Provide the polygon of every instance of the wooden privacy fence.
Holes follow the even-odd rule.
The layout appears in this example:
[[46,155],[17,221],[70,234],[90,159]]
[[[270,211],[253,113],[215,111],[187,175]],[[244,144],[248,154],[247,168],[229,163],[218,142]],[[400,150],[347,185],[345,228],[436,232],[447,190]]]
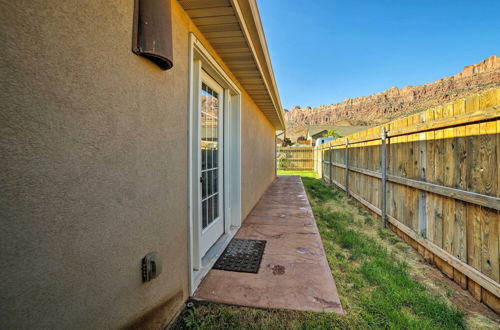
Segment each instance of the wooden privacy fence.
[[335,184],[381,218],[383,225],[387,225],[414,247],[429,261],[478,299],[500,313],[500,262],[499,258],[500,176],[500,88],[496,88],[404,118],[345,137],[314,148],[314,168],[326,182]]
[[277,168],[281,170],[313,170],[313,147],[278,147],[277,150]]

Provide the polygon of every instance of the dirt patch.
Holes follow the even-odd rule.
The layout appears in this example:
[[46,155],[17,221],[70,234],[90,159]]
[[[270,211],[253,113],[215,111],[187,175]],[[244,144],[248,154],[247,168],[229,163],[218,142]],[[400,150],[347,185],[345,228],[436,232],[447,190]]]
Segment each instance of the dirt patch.
[[468,291],[464,290],[456,283],[447,277],[437,269],[430,265],[414,250],[411,247],[408,253],[411,257],[406,260],[410,267],[410,273],[433,292],[441,296],[450,303],[455,305],[464,312],[468,326],[472,329],[498,329],[500,324],[500,316],[483,304],[479,303],[472,297]]

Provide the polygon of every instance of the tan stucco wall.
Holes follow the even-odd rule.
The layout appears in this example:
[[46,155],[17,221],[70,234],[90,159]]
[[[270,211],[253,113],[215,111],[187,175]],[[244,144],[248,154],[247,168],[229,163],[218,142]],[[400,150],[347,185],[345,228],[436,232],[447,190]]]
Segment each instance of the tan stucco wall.
[[241,151],[242,165],[242,215],[244,219],[247,216],[269,186],[275,177],[275,129],[262,112],[260,112],[254,102],[250,98],[245,96],[242,101],[242,147]]
[[[0,276],[0,324],[3,329],[14,328],[116,328],[132,324],[150,311],[160,324],[176,313],[188,295],[188,159],[188,32],[196,30],[180,6],[173,0],[174,68],[166,73],[131,52],[133,0],[85,1],[0,0],[1,79],[0,100],[0,204],[2,265]],[[247,214],[274,177],[274,129],[245,93],[243,97],[242,122],[242,176],[243,216]],[[140,259],[150,251],[158,251],[163,261],[163,274],[153,282],[142,284],[140,272]]]

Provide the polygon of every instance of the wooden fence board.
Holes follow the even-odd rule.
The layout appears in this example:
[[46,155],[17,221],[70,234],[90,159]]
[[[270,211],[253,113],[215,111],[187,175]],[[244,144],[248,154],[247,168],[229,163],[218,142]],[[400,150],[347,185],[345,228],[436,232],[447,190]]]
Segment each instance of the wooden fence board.
[[[409,148],[411,157],[409,159],[408,170],[407,174],[409,178],[414,179],[418,179],[419,159],[420,158],[418,152],[419,148],[419,144],[418,140],[419,134],[415,133],[408,136],[408,144],[407,148]],[[419,220],[418,216],[419,212],[418,201],[419,191],[413,188],[408,188],[408,203],[409,217],[408,221],[411,228],[417,232],[419,231]],[[418,114],[410,117],[411,121],[410,119],[407,124],[412,126],[418,123],[419,116]]]
[[[467,170],[466,163],[467,151],[465,137],[465,129],[464,125],[459,127],[455,127],[453,134],[454,135],[453,142],[454,146],[452,155],[454,178],[453,187],[463,190],[467,190],[466,179]],[[467,232],[466,203],[459,200],[455,200],[455,215],[454,213],[455,221],[452,242],[452,254],[459,259],[467,263]],[[454,279],[463,289],[467,289],[467,277],[462,273],[456,270],[454,272]],[[455,102],[454,111],[459,114],[465,112],[465,102]]]
[[479,141],[480,145],[479,162],[481,166],[479,175],[480,177],[480,184],[478,192],[496,197],[497,189],[497,182],[498,174],[497,170],[498,166],[496,147],[496,122],[487,122],[479,124],[479,134],[480,132]]
[[[479,164],[481,165],[480,178],[480,183],[478,192],[486,195],[497,196],[498,168],[498,164],[496,142],[496,122],[487,122],[479,124],[480,141]],[[488,208],[482,207],[481,228],[481,271],[497,281],[500,281],[499,250],[498,212]],[[486,93],[487,98],[484,101],[484,106],[490,105],[495,96],[490,93]],[[483,95],[480,99],[483,100]]]
[[[425,237],[427,236],[427,222],[426,218],[427,214],[427,193],[424,191],[418,190],[418,229],[419,227],[418,233]],[[419,133],[418,150],[419,161],[418,174],[418,180],[425,182],[426,180],[427,157],[426,140],[426,133]],[[425,117],[420,120],[424,121]]]
[[[439,185],[443,185],[443,180],[442,180],[444,160],[443,145],[443,130],[439,130],[435,132],[434,146],[435,150],[434,155],[435,156],[434,161],[434,183]],[[441,247],[443,246],[443,202],[444,198],[438,195],[434,195],[434,240],[433,242],[437,245]]]
[[[435,181],[435,155],[434,138],[435,132],[426,132],[426,137],[427,141],[426,146],[427,155],[426,160],[427,160],[426,175],[426,181],[434,183]],[[435,197],[433,193],[427,191],[426,196],[426,203],[427,238],[432,242],[436,241],[435,240]]]
[[[391,138],[389,139],[391,143],[392,148],[392,156],[390,161],[393,165],[390,174],[401,176],[401,168],[399,163],[400,153],[400,149],[401,137],[397,137],[395,138]],[[391,198],[392,210],[391,215],[399,219],[401,216],[399,209],[400,209],[399,200],[397,196],[401,196],[401,186],[397,184],[393,183],[392,185],[392,191],[393,193]],[[400,125],[400,121],[395,121],[393,127],[398,129]]]
[[479,96],[477,95],[473,95],[466,98],[466,113],[468,113],[476,111],[480,109],[479,106]]
[[[455,182],[455,161],[454,153],[453,128],[447,128],[443,130],[443,150],[445,157],[443,167],[444,172],[443,179],[443,185],[449,187],[454,186]],[[452,246],[455,221],[455,200],[450,198],[445,198],[443,201],[443,248],[451,254],[453,250]]]
[[494,89],[486,91],[479,96],[479,109],[483,109],[488,108],[494,106],[498,104],[496,98],[497,90]]

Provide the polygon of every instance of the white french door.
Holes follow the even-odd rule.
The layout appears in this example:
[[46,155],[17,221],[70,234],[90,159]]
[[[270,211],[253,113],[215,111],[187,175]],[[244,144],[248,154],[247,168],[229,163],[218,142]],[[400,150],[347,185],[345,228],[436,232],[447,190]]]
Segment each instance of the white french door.
[[189,72],[190,87],[189,104],[190,115],[189,120],[189,198],[190,250],[189,293],[193,293],[241,226],[241,92],[231,79],[194,34],[190,33]]
[[199,112],[200,134],[199,148],[200,152],[198,168],[200,187],[198,199],[199,205],[199,228],[201,229],[200,246],[200,256],[203,257],[206,253],[224,233],[224,214],[223,201],[224,203],[223,180],[224,176],[223,169],[223,138],[224,90],[216,81],[203,71],[201,75],[200,106]]

